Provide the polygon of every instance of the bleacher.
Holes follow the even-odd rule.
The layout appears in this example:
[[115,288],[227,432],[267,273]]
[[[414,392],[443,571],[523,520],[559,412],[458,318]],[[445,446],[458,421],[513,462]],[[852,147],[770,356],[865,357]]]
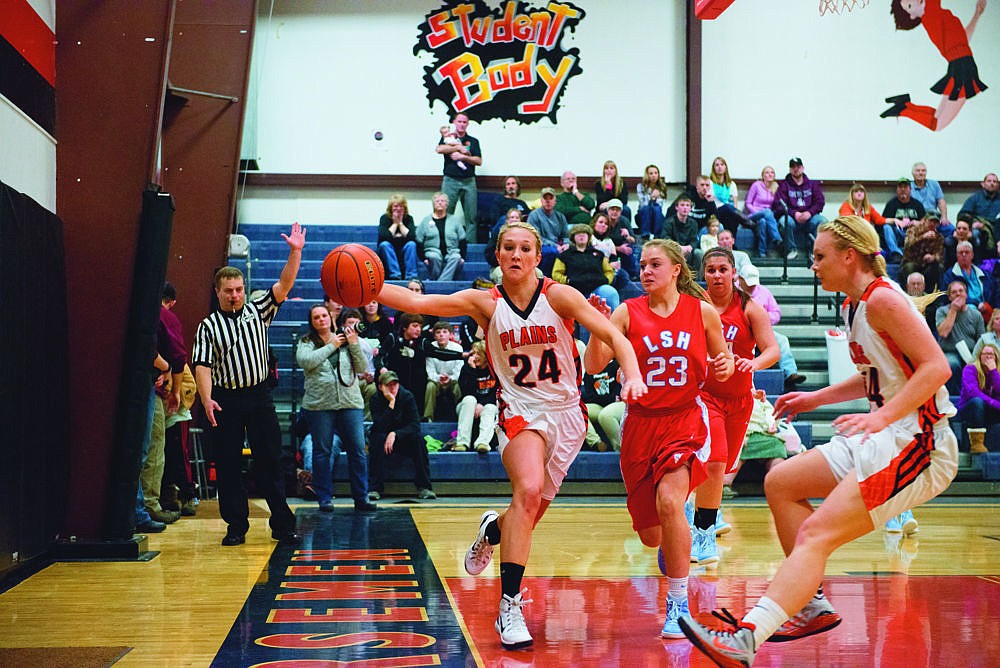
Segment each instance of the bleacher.
[[[814,286],[813,276],[803,260],[790,263],[786,270],[779,259],[755,258],[763,283],[769,287],[782,307],[782,322],[775,328],[788,335],[800,370],[808,379],[799,389],[817,389],[828,385],[827,356],[824,332],[837,322],[837,297]],[[287,425],[293,397],[302,396],[302,371],[293,372],[294,344],[305,331],[309,308],[323,299],[323,291],[318,279],[322,261],[330,250],[343,243],[359,243],[375,249],[377,226],[310,225],[300,270],[294,287],[271,327],[270,340],[279,357],[279,383],[275,397],[282,423]],[[501,484],[506,479],[498,453],[440,452],[430,454],[431,479],[447,493],[486,492],[480,482]],[[288,246],[281,238],[285,225],[242,224],[238,231],[250,239],[250,257],[230,259],[233,265],[249,271],[251,290],[269,288],[276,280],[288,256]],[[617,452],[582,452],[567,476],[567,491],[578,487],[584,493],[600,493],[604,490],[620,490],[621,478]],[[825,407],[800,417],[794,425],[807,447],[827,441],[833,435],[832,420],[845,411],[867,411],[867,402],[860,400],[833,408]],[[467,260],[459,280],[426,282],[427,293],[445,294],[469,287],[475,278],[488,276],[489,269],[484,256],[485,244],[468,244]],[[754,382],[766,392],[771,403],[783,392],[782,373],[776,369],[758,372]],[[407,490],[413,473],[408,461],[400,461],[390,473],[388,491]],[[458,426],[454,422],[422,423],[423,433],[446,443]],[[981,470],[965,455],[959,480],[982,480]],[[737,241],[738,246],[746,244],[749,240],[743,235]],[[346,471],[346,464],[339,463],[337,472]]]

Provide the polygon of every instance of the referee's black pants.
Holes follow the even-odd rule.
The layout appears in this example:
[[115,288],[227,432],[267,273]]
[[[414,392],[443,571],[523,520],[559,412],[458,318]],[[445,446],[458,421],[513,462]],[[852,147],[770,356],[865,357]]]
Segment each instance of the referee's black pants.
[[253,471],[258,493],[266,500],[270,513],[270,526],[273,534],[280,536],[295,531],[295,518],[286,501],[283,476],[280,465],[281,432],[272,398],[271,389],[265,382],[252,387],[233,390],[213,387],[212,398],[221,406],[221,411],[216,413],[217,427],[213,430],[220,513],[232,532],[246,533],[249,528],[248,497],[241,478],[242,456],[245,435],[253,456]]

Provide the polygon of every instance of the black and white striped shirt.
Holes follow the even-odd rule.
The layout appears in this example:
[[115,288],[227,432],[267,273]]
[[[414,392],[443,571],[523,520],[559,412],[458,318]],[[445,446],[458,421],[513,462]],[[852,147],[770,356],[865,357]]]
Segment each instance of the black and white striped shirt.
[[234,313],[217,310],[204,319],[197,328],[192,353],[192,364],[210,367],[213,386],[229,389],[250,388],[265,381],[268,375],[268,344],[267,329],[277,312],[280,305],[275,300],[271,289],[255,299],[249,299],[241,311]]

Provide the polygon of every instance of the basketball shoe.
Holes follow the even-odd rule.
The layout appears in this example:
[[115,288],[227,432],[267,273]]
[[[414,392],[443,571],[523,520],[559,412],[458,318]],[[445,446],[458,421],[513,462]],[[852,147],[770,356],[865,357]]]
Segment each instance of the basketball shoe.
[[489,565],[495,548],[487,540],[485,534],[487,525],[498,518],[498,512],[489,509],[482,515],[477,537],[466,553],[464,562],[465,570],[471,575],[478,575]]
[[900,514],[897,518],[900,524],[900,528],[904,536],[910,536],[919,530],[918,524],[913,515],[912,510],[907,510]]
[[495,623],[495,629],[500,636],[501,644],[507,649],[518,649],[531,645],[533,640],[527,629],[521,607],[533,601],[523,599],[524,590],[512,598],[504,594],[501,599],[499,615]]
[[784,642],[798,639],[818,634],[832,629],[840,624],[842,620],[841,616],[836,612],[828,599],[813,597],[805,607],[787,621],[768,638],[767,642]]
[[889,533],[900,533],[902,530],[901,525],[900,516],[894,516],[887,521],[885,525],[885,530]]
[[715,527],[710,527],[706,529],[699,529],[696,527],[692,529],[692,541],[691,562],[701,565],[713,564],[719,561],[718,551],[716,541]]
[[680,618],[679,625],[684,634],[696,648],[718,665],[724,668],[749,668],[753,663],[755,654],[753,626],[742,622],[737,628],[730,630],[712,630],[700,624],[689,615]]
[[686,598],[679,601],[672,598],[668,595],[666,602],[666,619],[661,634],[661,638],[674,639],[680,639],[685,637],[684,633],[679,626],[678,621],[683,615],[689,615],[689,604]]

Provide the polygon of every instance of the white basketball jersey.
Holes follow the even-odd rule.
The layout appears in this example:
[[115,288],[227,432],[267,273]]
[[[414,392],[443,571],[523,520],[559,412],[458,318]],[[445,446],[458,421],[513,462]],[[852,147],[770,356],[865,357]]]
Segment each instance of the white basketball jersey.
[[548,278],[543,278],[526,310],[522,312],[506,297],[501,285],[492,289],[491,293],[496,300],[495,310],[486,333],[486,345],[489,361],[500,387],[498,394],[501,400],[519,413],[534,413],[580,405],[581,366],[573,335],[573,320],[563,318],[556,313],[547,299],[546,292],[555,282]]
[[[913,374],[915,367],[890,337],[873,330],[866,317],[867,299],[875,289],[891,289],[904,296],[921,323],[925,322],[912,302],[898,285],[885,277],[879,277],[867,288],[858,305],[846,300],[843,307],[844,320],[847,324],[851,358],[864,379],[867,395],[873,412],[899,393],[909,377]],[[947,390],[943,386],[916,412],[903,418],[899,423],[912,432],[927,431],[943,417],[952,417],[956,411],[949,398]],[[898,334],[905,337],[905,331]]]

